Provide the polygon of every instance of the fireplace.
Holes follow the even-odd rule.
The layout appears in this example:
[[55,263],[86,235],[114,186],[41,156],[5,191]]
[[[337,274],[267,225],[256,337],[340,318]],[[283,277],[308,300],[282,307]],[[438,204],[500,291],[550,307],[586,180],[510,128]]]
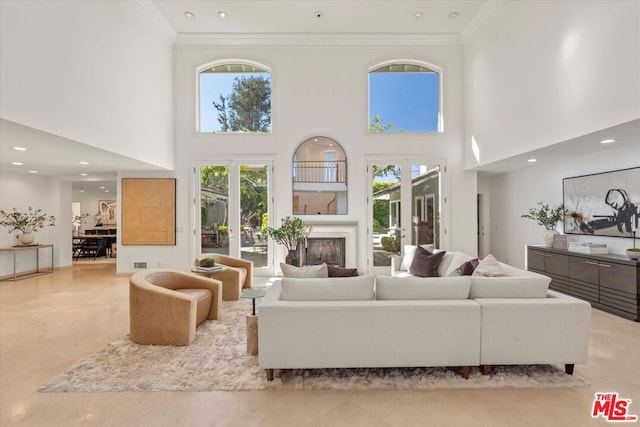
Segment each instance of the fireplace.
[[[357,267],[357,222],[347,222],[333,223],[310,220],[305,220],[305,223],[313,227],[307,241],[316,241],[311,244],[317,244],[322,252],[322,261],[318,260],[307,260],[306,265],[320,264],[324,262],[350,268]],[[342,245],[334,247],[338,250],[342,252],[339,262],[326,261],[326,257],[334,251],[332,245]],[[307,249],[307,257],[309,253]],[[335,243],[326,242],[331,241]]]
[[346,257],[346,238],[342,237],[324,237],[322,238],[308,238],[305,253],[306,265],[318,265],[324,263],[328,265],[332,265],[341,267],[345,267]]

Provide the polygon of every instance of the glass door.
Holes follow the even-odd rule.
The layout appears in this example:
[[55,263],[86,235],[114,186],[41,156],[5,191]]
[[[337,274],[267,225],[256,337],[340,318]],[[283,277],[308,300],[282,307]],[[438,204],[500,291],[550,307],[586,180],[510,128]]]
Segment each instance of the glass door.
[[273,274],[271,244],[262,231],[268,224],[270,205],[270,173],[272,169],[271,162],[262,161],[258,162],[226,161],[201,163],[195,169],[199,176],[197,180],[199,199],[199,206],[196,206],[196,255],[213,254],[221,254],[253,261],[254,265],[254,275],[260,276]]
[[370,237],[369,242],[368,268],[371,273],[382,274],[390,274],[391,258],[402,253],[405,245],[429,244],[440,245],[440,222],[441,214],[440,201],[441,177],[439,164],[431,166],[426,162],[418,162],[406,159],[389,159],[389,161],[370,160],[367,165],[371,185],[368,205],[370,214],[368,228]]

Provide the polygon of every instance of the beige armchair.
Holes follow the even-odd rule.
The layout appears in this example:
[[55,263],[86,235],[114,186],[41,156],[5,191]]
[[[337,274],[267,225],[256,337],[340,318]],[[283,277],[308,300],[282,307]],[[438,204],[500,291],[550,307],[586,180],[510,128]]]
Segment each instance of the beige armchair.
[[224,255],[212,254],[207,254],[196,257],[195,266],[200,266],[200,261],[205,258],[213,258],[216,264],[220,264],[226,267],[226,271],[210,272],[202,272],[198,274],[216,279],[222,281],[223,285],[222,298],[228,301],[237,300],[239,299],[243,288],[251,288],[253,275],[253,262],[237,258]]
[[129,311],[130,317],[130,338],[135,342],[142,344],[173,345],[190,345],[195,338],[196,327],[208,319],[219,319],[222,302],[222,283],[218,280],[198,276],[192,273],[170,270],[155,269],[138,272],[132,275],[130,279]]

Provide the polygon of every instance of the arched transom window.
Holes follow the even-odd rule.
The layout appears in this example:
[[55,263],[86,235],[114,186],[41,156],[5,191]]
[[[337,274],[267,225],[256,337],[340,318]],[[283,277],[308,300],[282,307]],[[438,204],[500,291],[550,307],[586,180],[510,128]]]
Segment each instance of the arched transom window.
[[200,132],[271,132],[271,74],[267,69],[255,64],[234,62],[209,64],[200,68],[198,72],[199,94],[199,114],[198,127]]
[[369,72],[369,132],[435,132],[442,131],[441,108],[441,74],[437,67],[427,64],[398,62],[375,65]]

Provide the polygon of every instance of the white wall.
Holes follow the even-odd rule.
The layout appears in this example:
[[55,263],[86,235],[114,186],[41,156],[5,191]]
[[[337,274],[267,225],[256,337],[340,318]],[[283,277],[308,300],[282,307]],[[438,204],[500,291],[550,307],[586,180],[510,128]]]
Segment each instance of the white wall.
[[[347,46],[348,42],[339,47],[247,46],[222,47],[183,45],[176,46],[174,63],[175,85],[176,174],[178,179],[178,217],[181,224],[190,227],[188,235],[192,233],[193,221],[187,223],[186,218],[192,217],[192,169],[195,160],[233,159],[249,156],[275,159],[275,215],[270,216],[275,224],[292,212],[291,160],[296,147],[310,136],[323,135],[336,140],[345,150],[348,161],[349,192],[348,215],[313,217],[313,221],[358,222],[358,268],[363,269],[366,264],[366,217],[364,195],[370,185],[366,180],[366,156],[401,155],[410,158],[425,157],[435,162],[445,161],[448,169],[443,184],[448,200],[444,218],[448,233],[443,240],[446,246],[475,253],[475,172],[464,172],[462,143],[463,110],[462,47],[458,46],[437,47],[431,46],[400,47],[396,46]],[[195,106],[196,68],[204,63],[231,58],[238,58],[259,62],[272,69],[272,108],[273,134],[199,134],[195,132],[196,114]],[[368,104],[368,70],[370,66],[390,59],[417,59],[443,67],[445,133],[415,134],[369,134],[367,130]],[[189,266],[194,250],[179,239],[178,259]]]
[[[47,227],[35,233],[35,243],[54,244],[54,267],[63,267],[71,265],[71,183],[62,183],[52,178],[36,175],[5,172],[0,172],[0,208],[9,214],[15,207],[17,211],[26,212],[30,206],[34,209],[42,209],[43,213],[54,216],[56,220],[54,227]],[[20,252],[17,261],[17,272],[28,271],[35,269],[35,253]],[[0,247],[6,248],[16,245],[19,232],[8,233],[8,229],[3,226],[0,230]],[[0,277],[12,274],[13,268],[11,252],[2,252],[0,259]],[[50,253],[42,249],[42,254],[47,258],[41,266],[48,267]]]
[[[636,119],[640,116],[640,1],[500,1],[487,3],[488,16],[478,29],[465,34],[465,105],[467,113],[465,139],[467,167],[486,164]],[[472,137],[478,143],[480,154],[478,164],[470,150]]]
[[[490,246],[489,252],[502,261],[521,267],[525,266],[525,245],[544,245],[543,234],[544,228],[527,219],[519,217],[540,201],[556,206],[562,203],[562,178],[609,171],[639,166],[640,155],[636,146],[617,149],[611,149],[603,153],[577,156],[569,161],[565,160],[532,167],[515,172],[479,178],[479,187],[484,194],[488,194],[491,216],[487,224]],[[607,244],[610,253],[623,254],[626,248],[632,247],[631,238],[568,235],[569,242],[588,241]]]
[[161,21],[153,21],[151,12],[140,1],[0,1],[0,91],[2,98],[0,117],[40,130],[170,169],[173,165],[172,70],[172,38],[160,29]]

